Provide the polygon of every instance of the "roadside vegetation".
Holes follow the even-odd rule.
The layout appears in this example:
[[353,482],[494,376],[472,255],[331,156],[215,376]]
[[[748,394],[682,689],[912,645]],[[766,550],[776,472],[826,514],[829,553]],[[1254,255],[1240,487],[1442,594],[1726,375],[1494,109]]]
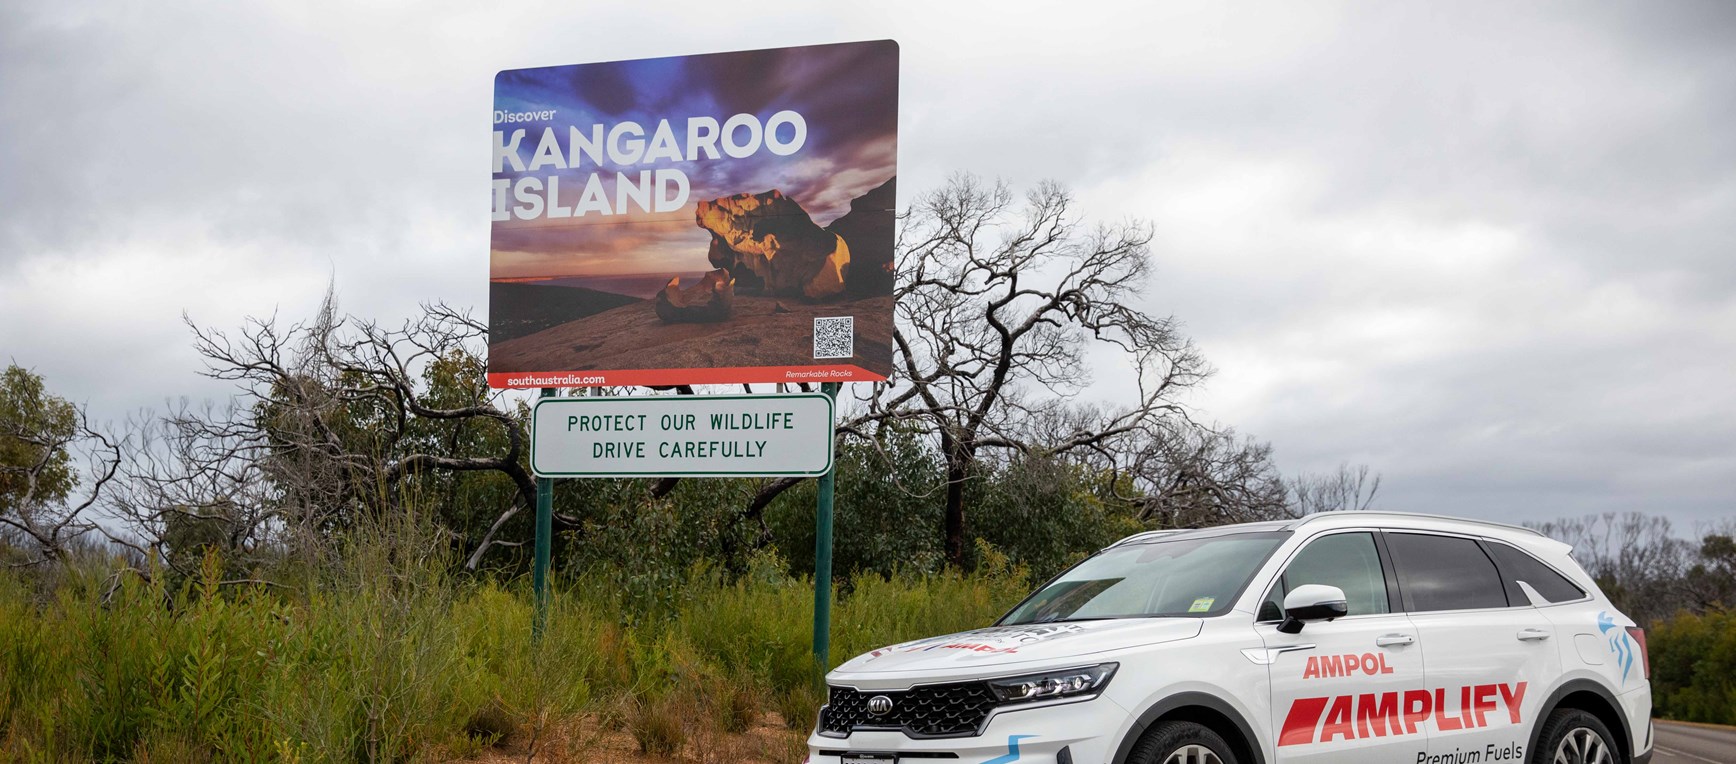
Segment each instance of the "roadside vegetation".
[[[611,761],[613,740],[652,760],[797,762],[821,699],[810,654],[815,484],[799,479],[557,480],[554,497],[554,597],[545,638],[532,643],[529,574],[535,484],[527,466],[528,398],[487,388],[481,354],[487,329],[464,311],[437,304],[396,328],[341,313],[331,297],[308,321],[252,320],[236,331],[189,326],[209,376],[235,385],[231,401],[142,413],[120,427],[99,426],[30,370],[11,365],[0,377],[0,761],[205,762]],[[1063,188],[1044,184],[1020,199],[1003,186],[962,176],[919,200],[902,220],[894,381],[847,390],[837,426],[836,605],[831,653],[834,664],[876,646],[990,624],[1032,586],[1119,537],[1144,529],[1204,526],[1371,508],[1380,480],[1360,465],[1325,474],[1282,474],[1271,445],[1192,418],[1183,400],[1210,372],[1172,318],[1142,313],[1135,298],[1150,266],[1149,225],[1083,226]],[[1649,626],[1660,714],[1730,723],[1735,558],[1727,531],[1689,543],[1645,518],[1589,518],[1543,529],[1572,542],[1620,606]],[[1086,404],[1091,358],[1120,376],[1119,398]]]
[[[152,762],[444,761],[473,759],[496,749],[537,761],[601,761],[582,728],[630,737],[641,752],[698,761],[797,761],[820,702],[810,649],[811,581],[789,575],[782,560],[763,552],[733,579],[701,561],[685,570],[676,600],[648,608],[604,578],[566,578],[555,588],[547,631],[540,643],[531,641],[532,607],[526,581],[458,574],[431,527],[407,518],[352,535],[319,571],[276,571],[274,585],[224,583],[224,565],[214,552],[180,585],[115,572],[94,552],[59,570],[53,583],[11,573],[0,575],[0,760],[27,762],[131,761]],[[989,623],[1025,593],[1026,577],[988,549],[989,563],[975,572],[859,577],[836,605],[833,654],[842,658],[885,644]],[[738,737],[764,723],[788,729],[767,739]]]

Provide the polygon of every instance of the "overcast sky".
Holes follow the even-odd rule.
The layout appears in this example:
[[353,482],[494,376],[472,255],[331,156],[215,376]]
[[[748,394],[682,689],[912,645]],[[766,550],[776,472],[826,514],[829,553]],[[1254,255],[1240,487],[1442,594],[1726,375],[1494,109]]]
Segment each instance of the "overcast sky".
[[1279,464],[1291,473],[1365,462],[1384,476],[1381,507],[1526,521],[1625,509],[1665,513],[1683,525],[1736,514],[1736,3],[993,3],[822,4],[812,3],[100,3],[12,0],[0,4],[0,358],[29,367],[106,420],[175,397],[211,398],[227,391],[201,377],[181,313],[204,325],[233,328],[247,314],[305,318],[333,279],[346,310],[386,320],[406,317],[423,300],[485,306],[489,235],[488,114],[497,70],[752,48],[891,38],[901,43],[900,205],[959,169],[1023,185],[1049,177],[1071,185],[1093,218],[1151,218],[1158,230],[1147,309],[1177,316],[1219,371],[1191,403],[1204,417],[1274,443]]

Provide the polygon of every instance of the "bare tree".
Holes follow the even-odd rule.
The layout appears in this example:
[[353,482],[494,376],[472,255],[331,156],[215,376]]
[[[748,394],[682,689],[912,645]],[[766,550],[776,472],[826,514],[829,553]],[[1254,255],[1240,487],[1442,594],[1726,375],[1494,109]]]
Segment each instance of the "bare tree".
[[1696,545],[1677,537],[1668,518],[1634,512],[1620,514],[1608,513],[1580,518],[1569,518],[1533,525],[1539,532],[1572,545],[1574,557],[1622,611],[1643,624],[1672,614],[1691,603],[1684,585],[1689,570],[1696,560]]
[[[947,474],[943,535],[947,560],[955,566],[963,562],[966,533],[965,485],[985,452],[998,450],[1062,455],[1090,453],[1094,458],[1119,460],[1137,451],[1126,444],[1151,439],[1156,431],[1184,415],[1175,397],[1205,378],[1207,366],[1170,318],[1150,316],[1134,305],[1149,271],[1151,227],[1142,221],[1086,227],[1073,215],[1071,194],[1054,182],[1038,185],[1017,205],[1009,187],[959,174],[940,189],[921,198],[903,220],[898,254],[897,323],[894,334],[898,370],[892,384],[877,386],[866,402],[867,412],[848,424],[859,429],[875,423],[918,421],[934,429]],[[1067,402],[1092,381],[1086,354],[1099,349],[1111,351],[1124,366],[1116,370],[1119,384],[1131,389],[1125,405],[1112,408],[1069,407]],[[1065,425],[1037,433],[1027,425],[1038,420]]]
[[[47,393],[39,376],[13,364],[0,377],[0,527],[26,548],[24,561],[13,564],[28,565],[66,558],[78,545],[79,540],[97,526],[84,516],[101,498],[116,476],[122,443],[91,426],[85,408]],[[90,481],[78,496],[81,458]]]
[[1736,520],[1727,519],[1709,528],[1702,527],[1696,553],[1683,578],[1682,585],[1686,607],[1696,613],[1736,608]]
[[145,411],[133,419],[119,479],[107,502],[107,510],[127,533],[106,533],[112,542],[133,550],[139,557],[163,563],[178,576],[191,577],[208,549],[220,552],[235,568],[244,566],[275,541],[283,541],[282,491],[270,478],[263,438],[245,411],[234,403],[222,408],[209,404],[196,409],[183,399],[160,415]]
[[1292,514],[1299,516],[1331,511],[1363,511],[1371,508],[1382,479],[1379,474],[1371,474],[1368,465],[1341,464],[1336,471],[1326,474],[1301,474],[1289,480],[1286,485]]
[[232,407],[194,411],[183,407],[143,428],[139,446],[129,454],[127,473],[132,488],[114,503],[117,513],[160,550],[173,527],[191,520],[223,525],[222,540],[231,550],[246,550],[271,541],[308,549],[333,530],[351,526],[360,514],[377,513],[416,496],[421,476],[486,473],[504,476],[510,488],[491,509],[487,526],[459,536],[467,551],[466,567],[476,569],[491,547],[521,543],[500,538],[501,527],[535,502],[535,483],[524,463],[526,409],[485,386],[477,354],[487,329],[464,313],[441,305],[425,306],[424,314],[395,328],[340,315],[331,294],[311,322],[282,325],[276,319],[250,320],[237,335],[190,324],[208,376],[237,383],[238,395]]
[[1139,519],[1165,527],[1186,528],[1291,517],[1285,484],[1271,458],[1271,445],[1238,436],[1232,429],[1218,431],[1179,423],[1141,449],[1133,470],[1143,494],[1129,498],[1139,509]]
[[[1176,400],[1208,375],[1208,367],[1171,318],[1152,316],[1136,306],[1149,271],[1151,226],[1140,221],[1088,227],[1077,219],[1070,194],[1056,183],[1043,183],[1018,200],[1007,186],[960,174],[916,203],[903,217],[897,253],[898,276],[893,378],[842,404],[836,437],[879,449],[879,428],[893,425],[927,432],[943,461],[945,474],[942,534],[948,564],[961,565],[966,547],[967,483],[1015,456],[1038,456],[1082,463],[1124,479],[1131,492],[1121,497],[1148,522],[1210,524],[1287,516],[1283,484],[1270,462],[1270,446],[1199,428]],[[761,480],[736,516],[736,522],[759,522],[766,507],[801,478]],[[1106,364],[1116,405],[1087,405],[1074,400],[1094,382],[1086,357]],[[666,495],[678,482],[668,478],[653,485],[652,497]]]

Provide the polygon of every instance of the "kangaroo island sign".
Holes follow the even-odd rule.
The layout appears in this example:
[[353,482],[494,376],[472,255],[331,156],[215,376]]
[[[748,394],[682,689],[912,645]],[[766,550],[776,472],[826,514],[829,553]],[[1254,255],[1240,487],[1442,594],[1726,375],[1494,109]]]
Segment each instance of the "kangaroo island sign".
[[855,381],[884,380],[891,371],[898,46],[889,40],[502,71],[495,80],[492,139],[489,384],[501,388]]

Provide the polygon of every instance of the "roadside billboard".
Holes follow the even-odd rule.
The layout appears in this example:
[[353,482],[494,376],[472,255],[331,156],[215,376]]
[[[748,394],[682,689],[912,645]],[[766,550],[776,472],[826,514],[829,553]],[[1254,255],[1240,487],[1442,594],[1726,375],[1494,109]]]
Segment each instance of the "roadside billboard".
[[492,192],[488,380],[496,388],[864,381],[884,380],[891,371],[898,47],[888,40],[502,71],[496,78],[492,138]]

